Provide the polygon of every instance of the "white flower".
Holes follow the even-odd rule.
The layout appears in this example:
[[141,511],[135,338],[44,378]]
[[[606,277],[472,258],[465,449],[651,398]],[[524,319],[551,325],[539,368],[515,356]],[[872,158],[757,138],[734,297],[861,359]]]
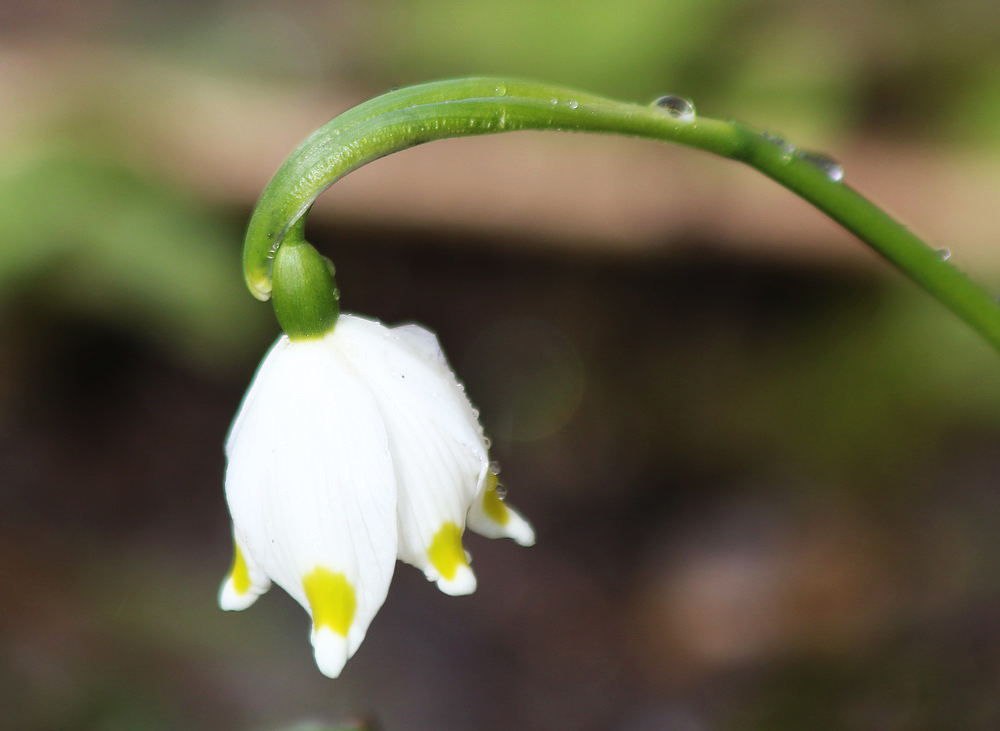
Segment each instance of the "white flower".
[[466,526],[488,537],[510,537],[525,546],[535,542],[532,527],[500,499],[477,414],[447,364],[434,334],[414,324],[390,329],[377,322],[342,314],[330,335],[306,340],[279,339],[265,358],[247,394],[227,440],[226,492],[234,527],[235,559],[219,594],[222,609],[245,609],[275,581],[312,615],[312,640],[317,664],[324,674],[335,678],[363,640],[368,627],[385,598],[397,558],[418,567],[448,595],[473,593],[477,583],[460,540]]

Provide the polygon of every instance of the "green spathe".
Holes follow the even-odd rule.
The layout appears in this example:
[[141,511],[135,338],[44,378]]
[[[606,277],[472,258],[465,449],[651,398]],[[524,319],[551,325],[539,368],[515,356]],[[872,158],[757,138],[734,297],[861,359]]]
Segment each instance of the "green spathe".
[[272,274],[273,287],[272,302],[276,316],[281,327],[291,340],[306,340],[324,337],[333,330],[339,314],[339,294],[334,283],[332,263],[304,240],[286,238],[274,256]]

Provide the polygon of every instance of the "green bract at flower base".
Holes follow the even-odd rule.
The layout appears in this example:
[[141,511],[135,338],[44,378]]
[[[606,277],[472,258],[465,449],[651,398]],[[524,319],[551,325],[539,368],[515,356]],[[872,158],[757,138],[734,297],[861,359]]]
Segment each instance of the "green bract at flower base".
[[305,340],[322,337],[332,331],[339,314],[339,293],[335,285],[333,264],[302,239],[299,230],[288,236],[274,257],[273,270],[274,284],[272,302],[276,316],[283,331],[293,340]]

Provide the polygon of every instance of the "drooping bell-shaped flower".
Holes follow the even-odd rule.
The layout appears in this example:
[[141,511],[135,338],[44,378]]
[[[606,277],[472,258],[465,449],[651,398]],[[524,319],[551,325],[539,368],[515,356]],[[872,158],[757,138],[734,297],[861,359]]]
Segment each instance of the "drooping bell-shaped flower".
[[477,584],[461,540],[466,526],[488,537],[510,537],[525,546],[534,543],[533,528],[501,499],[479,418],[446,361],[434,334],[414,324],[391,328],[371,320],[349,315],[316,318],[314,311],[296,319],[282,310],[301,312],[301,307],[291,307],[277,286],[281,266],[305,277],[324,275],[313,265],[326,263],[305,243],[283,246],[275,263],[275,308],[286,331],[266,356],[245,398],[227,440],[226,494],[233,522],[235,554],[232,570],[221,587],[219,599],[222,609],[245,609],[275,582],[310,612],[316,661],[322,673],[335,678],[363,640],[368,627],[385,598],[397,558],[418,567],[447,594],[471,594]]

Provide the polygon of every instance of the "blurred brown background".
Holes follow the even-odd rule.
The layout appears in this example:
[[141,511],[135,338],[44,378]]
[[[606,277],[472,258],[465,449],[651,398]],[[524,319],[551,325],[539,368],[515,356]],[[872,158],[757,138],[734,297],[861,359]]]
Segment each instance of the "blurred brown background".
[[896,213],[986,285],[1000,292],[996,216],[1000,179],[1000,6],[985,2],[652,0],[477,4],[455,0],[33,3],[7,0],[0,9],[0,728],[20,729],[280,729],[353,720],[384,730],[1000,729],[1000,359],[953,317],[803,203],[757,174],[699,153],[635,140],[534,133],[436,143],[382,160],[336,184],[311,215],[310,239],[336,262],[345,308],[394,323],[414,319],[434,329],[481,411],[513,502],[534,521],[540,541],[531,549],[469,537],[481,586],[472,598],[444,598],[412,568],[399,566],[388,601],[341,679],[329,682],[313,668],[305,613],[278,589],[240,615],[219,612],[214,595],[229,562],[229,526],[222,491],[222,439],[258,361],[278,330],[269,311],[242,288],[241,229],[270,175],[303,137],[335,114],[388,88],[442,77],[486,73],[541,78],[640,102],[669,92],[690,96],[703,114],[738,118],[839,157],[849,182]]

